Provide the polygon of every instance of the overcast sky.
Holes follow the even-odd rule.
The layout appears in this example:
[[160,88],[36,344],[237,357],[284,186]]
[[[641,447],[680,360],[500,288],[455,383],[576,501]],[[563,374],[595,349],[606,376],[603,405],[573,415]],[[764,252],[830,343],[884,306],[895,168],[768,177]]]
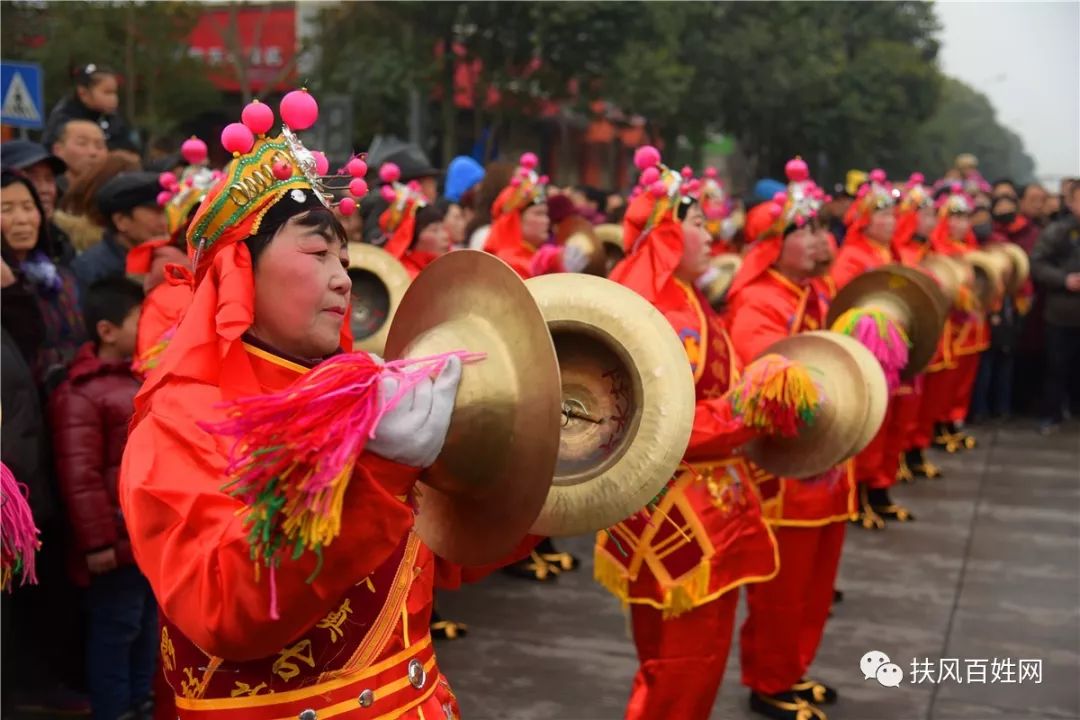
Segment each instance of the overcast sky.
[[942,25],[940,64],[945,73],[960,79],[987,95],[995,107],[999,121],[1019,134],[1028,152],[1036,162],[1036,175],[1049,181],[1064,176],[1080,177],[1080,0],[1063,0],[1059,2],[1026,0],[1019,2],[936,2],[936,9]]

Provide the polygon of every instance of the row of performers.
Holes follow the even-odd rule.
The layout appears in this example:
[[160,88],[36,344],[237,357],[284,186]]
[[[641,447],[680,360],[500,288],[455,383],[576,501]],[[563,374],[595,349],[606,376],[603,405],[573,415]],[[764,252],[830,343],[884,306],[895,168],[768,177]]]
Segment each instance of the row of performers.
[[[317,160],[292,133],[315,121],[282,105],[283,132],[271,138],[260,114],[255,128],[225,138],[235,159],[217,176],[194,168],[172,187],[190,264],[171,264],[145,304],[138,337],[144,382],[123,463],[119,490],[135,555],[161,606],[161,664],[180,718],[458,717],[456,699],[436,663],[428,628],[435,587],[454,587],[528,555],[544,537],[597,531],[596,578],[629,607],[640,662],[626,717],[707,718],[724,673],[739,587],[746,585],[750,613],[741,632],[742,673],[756,711],[775,718],[821,718],[837,691],[807,677],[828,617],[846,524],[856,518],[911,517],[887,498],[912,426],[929,442],[928,424],[951,422],[970,391],[967,364],[986,343],[979,303],[1011,281],[998,257],[962,264],[943,258],[970,255],[969,200],[951,190],[936,205],[919,181],[895,190],[876,173],[853,206],[847,240],[838,253],[817,215],[824,198],[801,159],[788,164],[788,190],[746,217],[753,241],[725,291],[723,318],[704,291],[718,282],[698,180],[666,167],[653,147],[637,151],[641,183],[623,220],[623,256],[604,279],[574,272],[596,261],[589,240],[542,246],[526,228],[544,208],[545,185],[529,156],[495,202],[486,252],[426,253],[417,249],[420,195],[389,177],[386,248],[348,247]],[[367,167],[354,158],[349,193],[362,196]],[[414,277],[401,295],[388,266]],[[338,210],[355,212],[355,200],[338,195]],[[972,266],[992,289],[980,294]],[[130,270],[149,267],[153,247]],[[364,295],[377,279],[385,294]]]

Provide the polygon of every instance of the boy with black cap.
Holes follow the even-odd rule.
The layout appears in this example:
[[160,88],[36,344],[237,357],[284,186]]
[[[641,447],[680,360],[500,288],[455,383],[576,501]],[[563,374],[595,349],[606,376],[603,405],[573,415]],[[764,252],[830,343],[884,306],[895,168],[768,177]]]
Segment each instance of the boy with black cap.
[[164,211],[157,203],[157,196],[161,189],[158,174],[147,172],[123,172],[106,182],[96,194],[98,209],[107,220],[107,227],[102,241],[82,254],[71,264],[80,286],[80,295],[95,281],[110,277],[125,275],[126,255],[130,249],[146,241],[167,234],[167,223]]

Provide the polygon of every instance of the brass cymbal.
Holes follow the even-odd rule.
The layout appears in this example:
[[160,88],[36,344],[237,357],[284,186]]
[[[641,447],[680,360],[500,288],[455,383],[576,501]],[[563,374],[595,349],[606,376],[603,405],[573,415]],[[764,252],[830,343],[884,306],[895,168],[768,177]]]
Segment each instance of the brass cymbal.
[[611,271],[626,255],[624,244],[623,230],[620,225],[612,223],[606,223],[595,226],[595,232],[602,244],[606,256],[604,277],[608,276]]
[[561,245],[577,247],[588,259],[588,263],[582,272],[593,275],[605,276],[605,254],[603,246],[592,225],[583,217],[576,215],[571,215],[557,225],[555,231],[556,242]]
[[795,437],[770,436],[755,439],[744,446],[744,452],[754,463],[778,477],[807,478],[821,474],[852,456],[868,434],[871,439],[881,424],[888,396],[884,374],[875,358],[855,340],[831,331],[814,331],[801,333],[773,343],[763,354],[776,353],[801,363],[808,371],[821,392],[822,402],[815,418]]
[[1006,290],[1011,294],[1015,294],[1023,287],[1030,275],[1030,262],[1027,254],[1019,245],[1009,242],[991,244],[986,247],[987,252],[1004,254],[1011,262],[1011,271],[1007,276]]
[[974,291],[982,308],[991,309],[999,304],[1006,288],[1005,282],[1012,270],[1012,261],[1006,256],[1000,253],[993,253],[980,250],[966,253],[963,259],[973,268],[975,279]]
[[436,554],[454,562],[473,565],[501,560],[522,540],[544,505],[554,474],[559,450],[561,409],[560,379],[555,350],[543,316],[526,286],[510,267],[492,255],[477,251],[462,250],[446,254],[431,263],[415,279],[402,300],[389,331],[385,350],[388,358],[420,357],[458,350],[487,353],[483,361],[465,364],[445,445],[435,464],[423,472],[416,527],[421,538]]
[[525,282],[545,316],[558,356],[561,377],[563,414],[558,463],[549,496],[531,531],[543,535],[575,535],[610,527],[643,508],[657,495],[677,469],[689,440],[695,411],[694,380],[681,342],[664,316],[638,294],[612,281],[587,275],[563,273],[536,277]]
[[830,328],[844,312],[859,306],[882,311],[903,329],[911,343],[908,362],[900,376],[906,380],[911,379],[925,368],[933,356],[944,325],[944,319],[935,297],[926,287],[933,282],[916,271],[897,265],[888,265],[862,273],[844,286],[830,304],[826,323]]
[[938,253],[929,253],[922,259],[921,266],[926,269],[937,283],[948,300],[951,309],[958,302],[962,288],[973,289],[974,279],[970,267],[961,261],[946,255]]
[[382,249],[366,243],[349,243],[349,274],[352,284],[349,320],[354,338],[353,349],[382,355],[392,319],[411,281],[409,274],[400,262]]

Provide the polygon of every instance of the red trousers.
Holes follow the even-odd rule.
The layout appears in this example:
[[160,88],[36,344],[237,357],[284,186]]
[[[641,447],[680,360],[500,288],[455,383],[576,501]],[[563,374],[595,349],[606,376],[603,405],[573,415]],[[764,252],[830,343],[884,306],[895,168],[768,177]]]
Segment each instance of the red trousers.
[[678,718],[682,720],[708,720],[723,677],[733,633],[738,591],[732,590],[709,602],[675,618],[663,619],[659,610],[643,605],[631,605],[633,634],[640,665],[635,677],[625,717],[629,720],[650,720],[656,718]]
[[965,355],[961,355],[956,358],[957,367],[955,371],[955,385],[953,398],[948,410],[948,421],[962,423],[967,416],[975,383],[978,373],[979,360],[981,353],[972,353]]
[[756,692],[769,695],[789,691],[806,673],[817,652],[833,598],[834,584],[842,549],[846,523],[840,522],[817,527],[775,527],[774,531],[780,553],[780,572],[773,580],[747,587],[748,616],[741,630],[740,643],[743,684]]
[[887,473],[892,480],[887,487],[894,483],[899,466],[900,455],[912,447],[912,439],[918,432],[922,393],[913,389],[912,392],[893,396],[890,401],[891,429],[885,440],[882,474]]
[[951,368],[929,373],[924,376],[923,393],[919,411],[919,417],[913,447],[924,449],[930,446],[933,436],[935,423],[947,422],[954,399],[958,368]]

